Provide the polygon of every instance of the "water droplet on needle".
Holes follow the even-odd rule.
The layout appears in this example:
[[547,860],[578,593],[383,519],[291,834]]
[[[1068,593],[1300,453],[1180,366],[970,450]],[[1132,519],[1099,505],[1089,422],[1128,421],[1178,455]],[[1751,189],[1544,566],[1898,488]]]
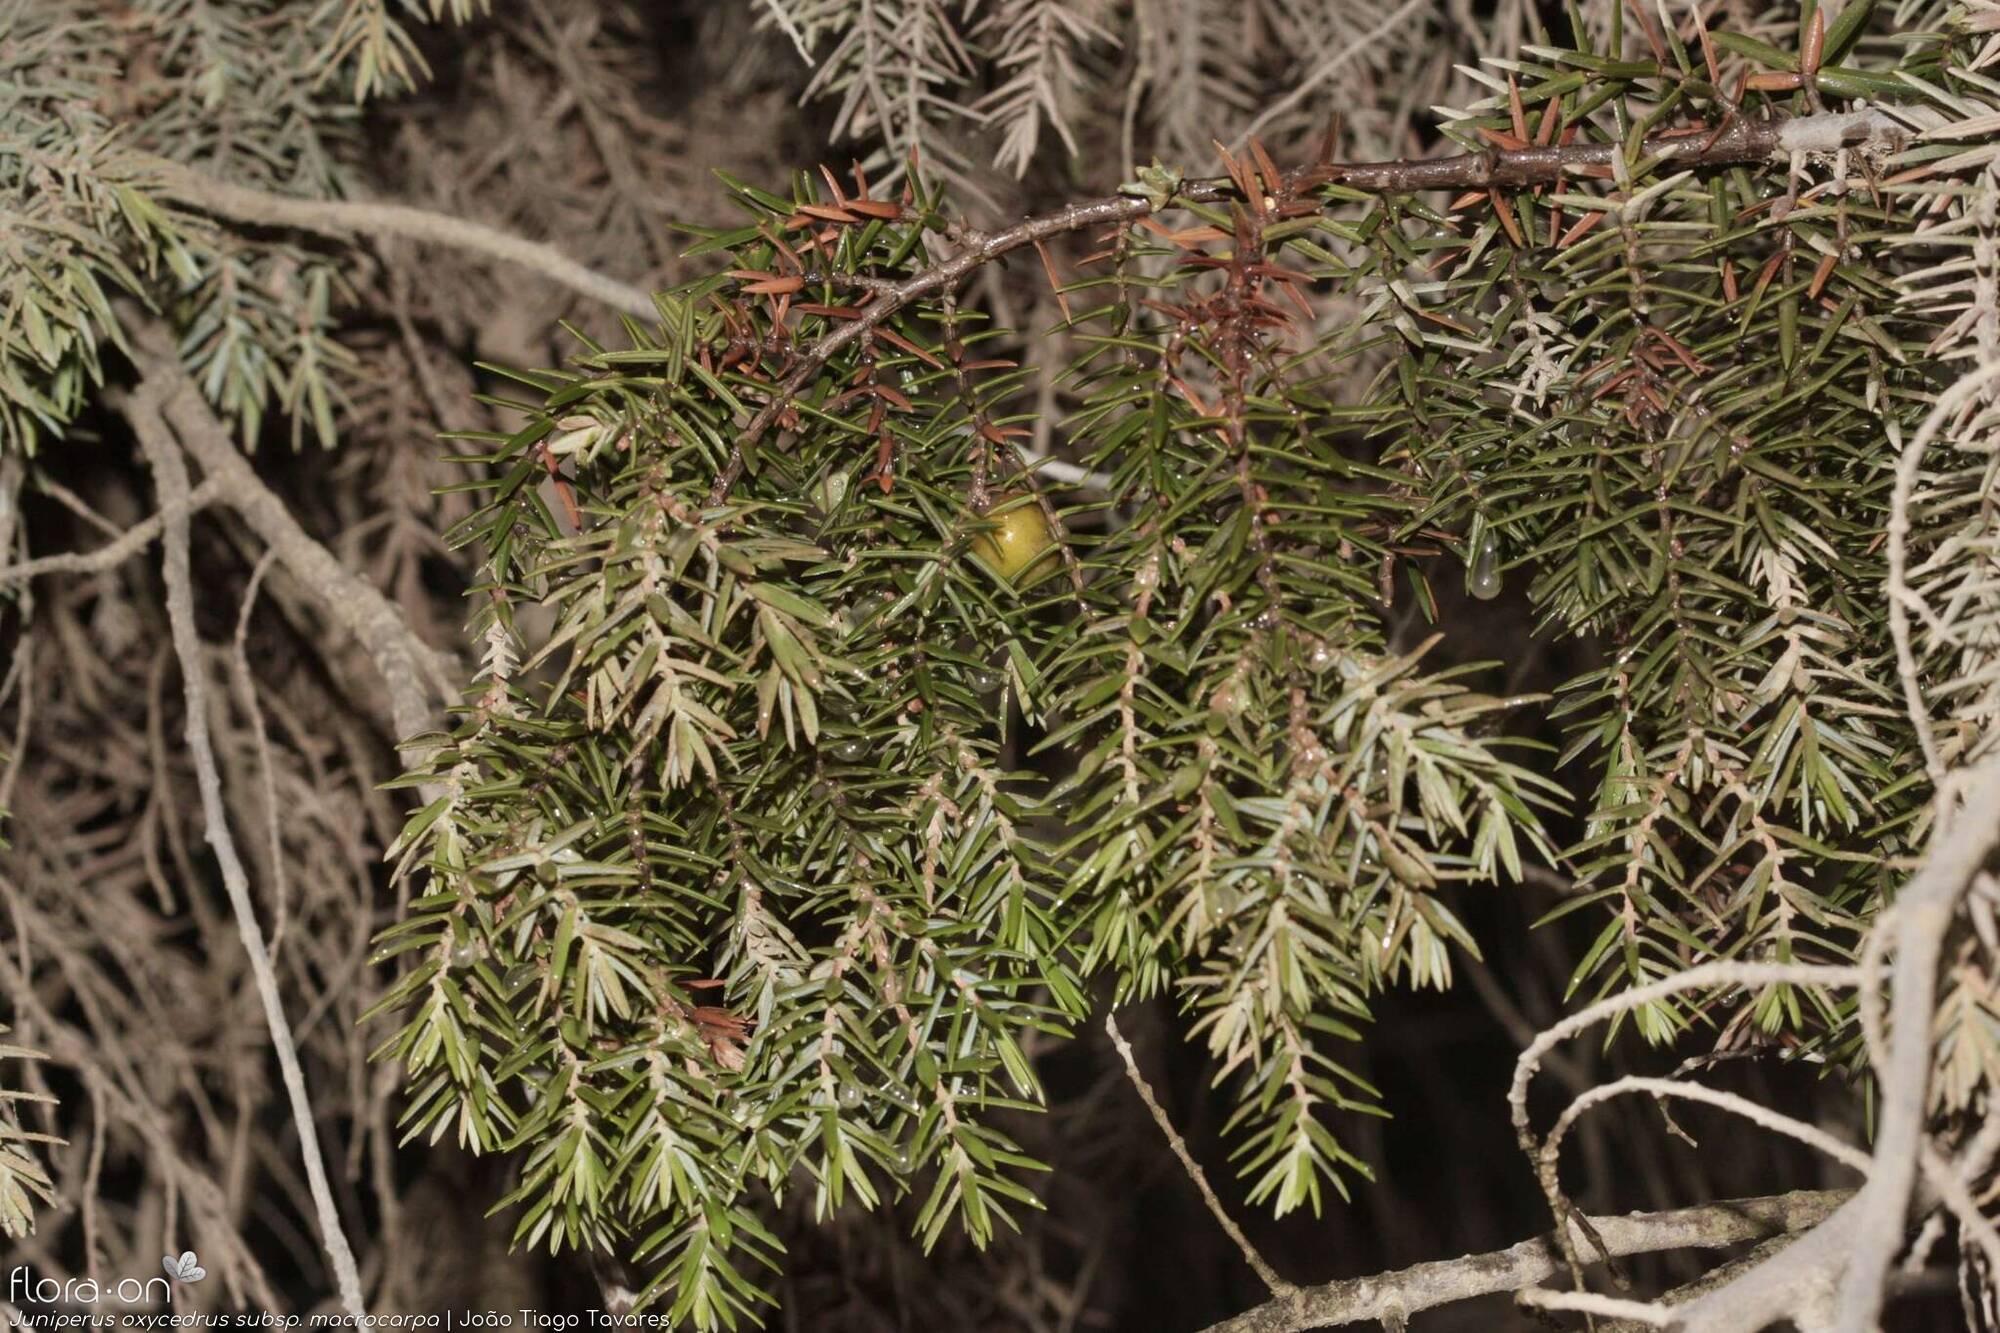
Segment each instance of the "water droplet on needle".
[[1469,575],[1468,588],[1473,596],[1481,600],[1491,600],[1501,592],[1502,584],[1497,534],[1489,529],[1482,535]]

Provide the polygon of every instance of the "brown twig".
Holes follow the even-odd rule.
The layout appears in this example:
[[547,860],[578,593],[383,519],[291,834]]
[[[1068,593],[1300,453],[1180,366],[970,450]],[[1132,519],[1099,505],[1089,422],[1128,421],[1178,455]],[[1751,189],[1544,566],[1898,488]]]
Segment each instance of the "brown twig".
[[1115,1015],[1107,1013],[1104,1026],[1109,1037],[1123,1061],[1129,1078],[1208,1208],[1223,1230],[1236,1245],[1246,1261],[1276,1299],[1281,1301],[1289,1298],[1298,1290],[1276,1273],[1224,1209],[1201,1169],[1139,1070],[1131,1047],[1116,1024]]
[[708,504],[721,505],[747,466],[748,452],[791,402],[837,352],[866,335],[916,299],[955,288],[978,269],[1017,249],[1052,237],[1111,223],[1133,220],[1156,210],[1148,199],[1114,196],[1070,205],[996,233],[983,233],[967,228],[957,229],[960,251],[930,269],[874,289],[874,299],[860,309],[860,314],[806,348],[793,370],[739,434],[728,461],[710,491]]

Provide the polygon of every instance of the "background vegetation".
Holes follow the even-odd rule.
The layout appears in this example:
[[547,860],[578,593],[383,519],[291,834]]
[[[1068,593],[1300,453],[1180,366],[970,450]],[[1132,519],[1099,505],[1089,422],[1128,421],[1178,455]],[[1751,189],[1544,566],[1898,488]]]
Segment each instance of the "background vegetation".
[[[6,1042],[0,1049],[0,1220],[17,1261],[52,1276],[152,1273],[160,1251],[199,1250],[215,1305],[307,1311],[570,1308],[638,1297],[701,1327],[750,1318],[816,1327],[1292,1327],[1359,1318],[1487,1328],[1589,1267],[1607,1316],[1677,1285],[1700,1327],[1867,1326],[1895,1268],[1893,1317],[1927,1328],[1990,1305],[1990,1091],[2000,1059],[1993,923],[1991,369],[1999,342],[1991,5],[1642,6],[901,0],[758,5],[19,3],[0,11],[0,505]],[[1290,1286],[1509,1245],[1556,1227],[1533,1253],[1366,1288]],[[1765,1202],[1623,1224],[1580,1217],[1754,1195]]]

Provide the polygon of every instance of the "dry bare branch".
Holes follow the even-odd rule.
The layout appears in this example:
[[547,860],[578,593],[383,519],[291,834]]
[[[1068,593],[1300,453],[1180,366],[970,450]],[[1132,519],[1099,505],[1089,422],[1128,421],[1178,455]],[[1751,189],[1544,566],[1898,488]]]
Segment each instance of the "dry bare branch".
[[[1209,1328],[1206,1333],[1297,1333],[1301,1330],[1366,1321],[1383,1321],[1483,1295],[1521,1290],[1562,1272],[1564,1262],[1553,1235],[1532,1239],[1501,1251],[1427,1263],[1389,1273],[1304,1287]],[[1583,1219],[1612,1258],[1684,1248],[1721,1248],[1746,1241],[1803,1231],[1830,1215],[1849,1195],[1844,1191],[1801,1191],[1779,1196],[1739,1200],[1675,1210]],[[1571,1220],[1571,1245],[1583,1245],[1586,1234]]]
[[180,164],[159,158],[146,164],[162,193],[178,202],[237,222],[290,228],[330,236],[380,235],[450,246],[530,269],[602,303],[642,319],[656,318],[658,311],[647,293],[575,262],[551,246],[507,233],[477,222],[399,204],[296,198],[271,194],[211,178]]
[[227,825],[222,784],[210,738],[204,656],[196,629],[187,514],[191,489],[181,452],[168,425],[165,405],[178,389],[171,379],[156,379],[114,399],[132,425],[157,481],[165,523],[163,564],[167,605],[186,703],[185,738],[195,766],[209,845],[215,854],[252,972],[286,1088],[324,1246],[333,1268],[343,1309],[357,1321],[366,1315],[357,1267],[331,1192],[317,1134],[312,1103],[265,939],[251,897],[248,878]]
[[263,540],[276,550],[287,570],[300,579],[371,655],[387,684],[395,726],[403,739],[416,735],[430,727],[433,697],[447,697],[453,675],[445,658],[418,639],[398,611],[378,590],[346,569],[302,527],[284,504],[262,483],[182,369],[163,330],[143,323],[135,335],[135,352],[144,380],[164,386],[159,407],[182,445],[219,489],[219,498],[237,512]]

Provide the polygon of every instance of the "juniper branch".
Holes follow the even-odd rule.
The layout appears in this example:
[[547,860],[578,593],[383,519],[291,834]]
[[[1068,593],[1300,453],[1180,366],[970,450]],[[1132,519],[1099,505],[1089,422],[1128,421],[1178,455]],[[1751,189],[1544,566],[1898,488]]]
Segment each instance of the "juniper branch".
[[[868,294],[855,317],[812,343],[742,430],[708,496],[710,506],[722,504],[747,466],[749,452],[790,404],[838,352],[865,337],[913,301],[954,290],[980,268],[1022,248],[1100,226],[1123,224],[1187,204],[1217,204],[1239,199],[1233,182],[1212,179],[1186,183],[1175,191],[1109,196],[1071,204],[992,233],[960,225],[949,231],[961,248],[941,263],[897,281],[847,279]],[[1615,162],[1623,149],[1616,143],[1588,143],[1517,149],[1493,149],[1438,158],[1361,163],[1313,163],[1285,173],[1280,191],[1296,197],[1327,184],[1381,193],[1413,193],[1433,189],[1516,188],[1555,182]],[[1882,112],[1866,111],[1760,121],[1739,120],[1709,134],[1668,131],[1641,140],[1639,158],[1658,166],[1709,167],[1788,159],[1793,152],[1875,149],[1886,152],[1902,144],[1910,132]]]

